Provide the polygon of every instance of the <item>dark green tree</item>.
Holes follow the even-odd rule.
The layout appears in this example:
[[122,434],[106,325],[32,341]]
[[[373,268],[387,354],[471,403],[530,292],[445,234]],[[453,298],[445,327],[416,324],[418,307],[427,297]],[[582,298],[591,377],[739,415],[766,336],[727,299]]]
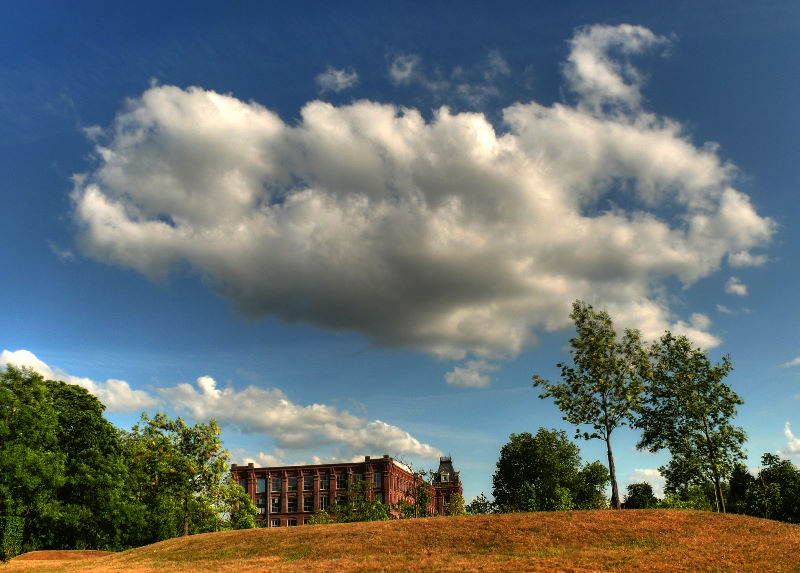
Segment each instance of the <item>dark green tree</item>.
[[369,482],[361,480],[355,480],[349,487],[344,499],[333,507],[334,520],[339,523],[389,520],[390,516],[390,510],[389,506],[374,499],[372,493],[373,485]]
[[127,501],[125,490],[127,473],[119,431],[103,417],[104,407],[97,398],[80,386],[57,381],[45,381],[57,414],[58,428],[58,450],[66,456],[64,482],[57,490],[56,495],[62,507],[58,521],[52,524],[53,536],[51,546],[66,549],[100,549],[117,550],[125,545],[123,527],[127,522],[123,518]]
[[732,421],[742,400],[723,380],[732,369],[730,358],[726,355],[719,364],[711,364],[705,352],[693,346],[685,336],[674,337],[669,331],[650,347],[645,398],[636,425],[642,432],[642,437],[636,447],[654,452],[667,448],[672,456],[670,462],[660,470],[667,483],[667,490],[678,490],[692,485],[713,484],[716,510],[725,513],[723,482],[728,478],[736,465],[744,456],[743,447],[746,437],[745,432]]
[[494,502],[488,500],[488,499],[482,491],[479,495],[466,505],[465,509],[468,514],[476,515],[481,514],[489,514],[496,513],[496,506]]
[[624,509],[644,509],[655,508],[658,503],[658,499],[654,496],[652,485],[646,482],[640,482],[627,485],[627,494],[624,501]]
[[789,461],[773,454],[765,453],[761,458],[762,466],[757,477],[750,483],[746,496],[746,512],[752,515],[794,523],[800,523],[800,470]]
[[[2,551],[7,558],[24,548],[33,549],[50,545],[54,532],[47,526],[61,517],[61,504],[56,493],[64,483],[66,454],[59,449],[58,438],[59,434],[58,415],[43,377],[29,369],[7,365],[0,375],[0,514],[3,518],[4,530],[10,526],[16,540]],[[21,530],[22,534],[21,543],[18,535]]]
[[462,515],[466,514],[465,503],[463,496],[457,493],[450,494],[449,502],[446,509],[446,516],[453,516]]
[[544,511],[595,508],[598,504],[598,498],[603,499],[603,489],[608,482],[608,473],[598,461],[581,468],[580,448],[569,440],[565,432],[540,428],[535,436],[527,432],[511,434],[509,442],[502,447],[493,480],[493,495],[498,508],[504,512],[527,511]]
[[[640,402],[643,385],[641,366],[644,362],[644,352],[638,331],[626,329],[621,339],[617,337],[611,318],[606,311],[595,311],[592,306],[582,301],[575,301],[571,315],[578,335],[570,340],[573,366],[562,362],[557,365],[561,370],[561,382],[553,383],[537,375],[533,377],[533,385],[544,389],[539,398],[553,398],[559,409],[565,414],[563,418],[576,426],[576,438],[604,440],[606,446],[611,485],[611,504],[613,508],[621,508],[611,441],[612,432],[617,428],[631,423]],[[580,426],[589,426],[591,431],[581,431]]]

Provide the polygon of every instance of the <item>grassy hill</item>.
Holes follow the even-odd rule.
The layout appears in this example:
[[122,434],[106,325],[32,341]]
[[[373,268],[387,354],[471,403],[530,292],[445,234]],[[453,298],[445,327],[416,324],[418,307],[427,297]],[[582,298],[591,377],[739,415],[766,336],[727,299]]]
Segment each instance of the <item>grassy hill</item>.
[[225,532],[174,539],[121,553],[72,561],[53,559],[66,556],[44,555],[52,560],[33,560],[31,554],[19,557],[0,567],[0,573],[50,571],[103,573],[117,571],[149,572],[174,571],[213,572],[272,571],[577,571],[800,571],[800,526],[743,516],[690,511],[661,510],[561,512],[442,518]]

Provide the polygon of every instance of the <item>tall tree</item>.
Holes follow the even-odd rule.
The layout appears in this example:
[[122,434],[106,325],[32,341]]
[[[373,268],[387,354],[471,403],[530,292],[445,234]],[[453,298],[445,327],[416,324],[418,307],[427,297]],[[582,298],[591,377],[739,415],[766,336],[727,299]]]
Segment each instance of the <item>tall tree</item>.
[[[173,420],[163,413],[157,413],[154,419],[142,414],[142,422],[133,427],[127,438],[131,467],[138,476],[140,494],[150,509],[156,512],[152,517],[158,524],[158,537],[162,539],[176,535],[176,525],[182,530],[183,535],[189,535],[192,510],[200,514],[208,513],[209,507],[213,506],[221,493],[222,482],[227,466],[228,452],[222,449],[219,437],[219,427],[215,420],[190,426],[181,418]],[[175,524],[175,513],[180,515],[180,525]]]
[[746,438],[745,431],[731,423],[742,400],[723,380],[732,369],[730,358],[724,355],[721,363],[712,364],[704,351],[696,347],[684,336],[675,337],[669,331],[650,347],[647,388],[636,426],[642,430],[642,437],[636,447],[654,452],[667,448],[671,455],[670,463],[659,469],[666,478],[668,488],[673,489],[694,484],[712,483],[717,511],[726,512],[722,483],[744,456],[742,448]]
[[126,501],[125,486],[127,474],[118,430],[102,416],[104,407],[97,398],[80,386],[49,380],[45,382],[57,414],[58,428],[58,450],[65,455],[65,480],[55,493],[62,506],[60,518],[53,527],[54,533],[53,546],[66,549],[87,548],[116,550],[122,547],[122,506]]
[[[65,454],[58,449],[59,426],[57,413],[43,377],[27,368],[20,369],[8,364],[0,374],[0,516],[5,516],[20,524],[23,534],[21,543],[30,549],[51,543],[52,530],[46,523],[58,520],[61,514],[61,505],[58,500],[57,491],[64,481]],[[14,542],[13,551],[21,550],[20,542]]]
[[579,447],[571,442],[564,431],[539,428],[535,436],[527,432],[510,435],[509,442],[502,447],[493,480],[493,494],[497,505],[502,512],[527,511],[545,511],[596,508],[598,498],[603,498],[603,490],[608,482],[608,471],[596,461],[582,468]]
[[[538,397],[543,398],[552,397],[559,408],[564,414],[563,418],[576,426],[576,438],[604,440],[606,447],[612,492],[610,505],[618,510],[621,506],[611,442],[612,433],[617,428],[631,423],[640,402],[643,385],[641,370],[644,354],[638,330],[626,329],[621,339],[618,338],[611,319],[607,312],[594,310],[592,306],[582,301],[574,301],[571,316],[578,335],[570,340],[573,366],[562,362],[557,365],[561,370],[562,382],[552,383],[537,375],[532,378],[534,387],[541,386],[545,391]],[[580,426],[588,425],[592,431],[581,431]]]

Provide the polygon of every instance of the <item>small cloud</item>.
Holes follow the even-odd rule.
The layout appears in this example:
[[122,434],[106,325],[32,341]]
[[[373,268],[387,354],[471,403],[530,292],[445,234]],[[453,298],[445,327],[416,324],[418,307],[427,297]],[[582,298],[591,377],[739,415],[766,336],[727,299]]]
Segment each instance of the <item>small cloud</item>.
[[325,71],[316,76],[316,82],[320,90],[320,94],[328,91],[339,92],[352,87],[358,82],[358,75],[353,69],[335,69],[329,66]]
[[711,320],[707,315],[700,313],[692,313],[689,324],[679,319],[670,329],[676,334],[685,336],[690,340],[702,348],[708,349],[713,348],[722,343],[721,339],[709,333],[708,331],[711,325]]
[[409,84],[420,62],[420,57],[416,55],[399,55],[394,58],[391,63],[389,69],[389,75],[392,81],[396,85]]
[[728,264],[733,267],[749,267],[760,266],[764,264],[770,259],[765,255],[753,255],[747,251],[739,251],[739,252],[728,254]]
[[735,311],[732,310],[723,305],[717,303],[716,307],[718,312],[731,315],[735,314]]
[[465,367],[456,366],[452,371],[445,374],[445,380],[450,385],[463,388],[487,387],[491,382],[491,377],[487,375],[500,369],[498,365],[489,363],[483,360],[476,361],[468,361]]
[[745,296],[749,293],[747,287],[738,277],[730,277],[725,286],[725,293],[732,294],[740,296]]
[[661,498],[665,497],[663,489],[665,484],[665,480],[658,469],[644,469],[636,468],[634,471],[626,476],[626,484],[638,483],[645,482],[649,484],[653,487],[653,492],[656,497]]
[[789,368],[797,366],[800,366],[800,357],[797,357],[787,362],[780,365],[781,368]]
[[783,450],[779,450],[777,453],[784,456],[791,457],[800,456],[800,438],[796,437],[791,430],[790,422],[786,421],[784,429],[784,435],[788,441]]
[[51,251],[63,262],[71,262],[75,260],[75,254],[70,250],[65,248],[61,248],[51,241],[48,241],[48,245]]

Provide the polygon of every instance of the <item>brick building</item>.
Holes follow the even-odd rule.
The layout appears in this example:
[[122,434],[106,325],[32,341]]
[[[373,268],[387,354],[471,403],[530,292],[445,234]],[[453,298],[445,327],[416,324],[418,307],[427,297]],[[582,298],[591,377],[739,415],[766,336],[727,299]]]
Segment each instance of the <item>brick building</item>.
[[[245,466],[232,465],[231,470],[238,482],[250,496],[259,513],[258,517],[271,527],[303,525],[318,511],[330,509],[354,481],[363,480],[373,485],[372,494],[374,499],[391,506],[401,500],[412,502],[409,492],[413,490],[413,485],[422,483],[419,477],[415,477],[407,467],[385,454],[380,458],[365,457],[363,462],[257,468],[252,463]],[[439,470],[433,474],[430,503],[427,511],[433,515],[444,515],[452,493],[463,494],[459,472],[455,472],[450,457],[442,457],[440,461]]]

